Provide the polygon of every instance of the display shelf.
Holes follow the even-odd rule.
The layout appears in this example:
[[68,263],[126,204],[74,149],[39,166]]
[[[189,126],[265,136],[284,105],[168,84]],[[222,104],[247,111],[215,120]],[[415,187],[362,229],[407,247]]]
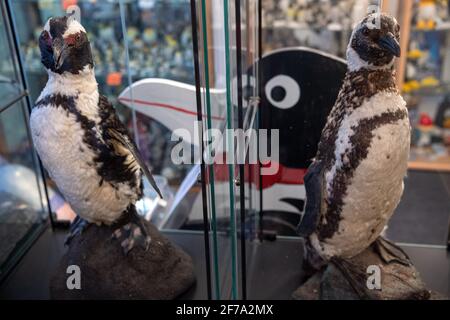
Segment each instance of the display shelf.
[[431,147],[425,148],[427,147],[411,147],[411,155],[410,160],[408,163],[408,168],[412,170],[434,171],[443,172],[450,172],[450,148],[442,146],[442,154],[437,154]]
[[411,31],[416,32],[424,32],[441,31],[450,31],[450,22],[446,22],[448,21],[441,23],[437,24],[435,28],[431,29],[420,29],[416,27],[412,27]]
[[[439,103],[434,102],[441,98],[443,98],[450,93],[450,86],[448,77],[449,59],[448,51],[450,35],[450,21],[443,14],[436,21],[436,25],[433,29],[417,28],[417,23],[421,13],[421,6],[419,2],[409,0],[404,2],[409,5],[403,9],[399,4],[398,11],[401,23],[402,37],[402,52],[418,51],[422,54],[415,57],[410,57],[406,54],[400,59],[398,83],[399,87],[409,89],[402,92],[409,107],[415,109],[418,114],[426,113],[434,123],[435,110],[439,108]],[[417,152],[417,146],[412,145],[411,150],[411,156],[407,166],[411,170],[434,172],[450,172],[450,151],[439,154],[432,151],[430,146]],[[421,132],[419,120],[415,121],[411,120],[414,130]],[[428,81],[430,86],[420,86]],[[411,88],[417,85],[417,89]]]
[[[302,263],[302,240],[295,238],[278,238],[275,242],[255,243],[250,245],[250,252],[253,248],[254,261],[250,268],[252,277],[248,295],[250,299],[291,299],[291,294],[298,287],[303,275],[300,267]],[[448,278],[448,272],[450,265],[450,258],[446,254],[445,246],[431,246],[411,244],[399,244],[404,249],[418,269],[429,289],[433,290],[445,295],[449,295]],[[444,275],[447,279],[437,277],[438,274]],[[277,261],[275,268],[274,261]]]
[[[297,238],[280,238],[272,242],[247,242],[247,255],[252,257],[251,263],[248,267],[248,272],[251,276],[248,280],[248,299],[290,299],[293,291],[298,287],[303,276],[300,266],[302,262],[302,241]],[[22,260],[14,274],[7,278],[0,288],[0,296],[4,299],[50,299],[48,284],[60,258],[64,252],[64,246],[65,232],[52,232],[49,228],[39,239],[36,244]],[[450,258],[446,252],[445,246],[431,246],[416,244],[400,244],[410,257],[422,276],[429,289],[433,290],[445,295],[450,295],[448,272],[450,265]],[[203,235],[199,233],[184,234],[177,232],[168,231],[164,233],[170,240],[188,253],[193,259],[195,267],[196,284],[179,298],[183,300],[206,299],[206,292],[205,269],[203,247]],[[221,255],[221,261],[227,258]]]
[[450,93],[450,84],[444,84],[446,85],[441,85],[433,87],[429,87],[423,88],[409,92],[405,92],[403,93],[406,97],[407,95],[412,96],[442,96],[446,95]]
[[315,31],[320,30],[324,30],[336,32],[347,32],[351,34],[352,30],[351,28],[347,28],[337,24],[329,25],[324,28],[317,26],[311,26],[303,24],[293,23],[289,24],[281,23],[280,24],[274,23],[273,25],[265,26],[262,27],[263,30],[267,30],[286,29],[298,31],[308,31],[313,30]]
[[420,159],[408,162],[408,169],[412,170],[433,171],[446,172],[450,172],[450,156],[445,156],[447,157],[441,157],[435,160],[428,160]]

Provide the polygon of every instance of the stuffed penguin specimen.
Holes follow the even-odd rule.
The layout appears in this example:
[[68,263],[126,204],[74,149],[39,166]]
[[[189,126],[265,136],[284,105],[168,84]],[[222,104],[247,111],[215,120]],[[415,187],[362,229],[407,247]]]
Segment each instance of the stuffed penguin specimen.
[[[407,109],[396,85],[393,66],[395,58],[400,56],[400,28],[395,19],[383,14],[375,13],[367,16],[354,28],[347,50],[348,68],[340,93],[324,127],[316,156],[305,177],[305,186],[307,194],[305,213],[299,226],[299,232],[306,240],[306,262],[316,270],[334,258],[351,258],[360,253],[376,241],[399,203],[403,190],[403,180],[406,174],[410,143],[410,126]],[[404,254],[399,248],[387,241],[380,241],[381,253],[387,260],[394,259],[406,263]]]
[[30,124],[33,142],[45,168],[77,215],[76,219],[72,225],[69,240],[81,231],[90,223],[102,224],[113,226],[114,234],[127,254],[138,242],[147,248],[150,240],[144,226],[137,214],[135,204],[143,195],[142,173],[144,173],[160,196],[162,196],[150,172],[123,124],[118,118],[112,105],[98,91],[98,86],[95,76],[90,44],[85,30],[81,24],[71,17],[56,17],[48,20],[39,38],[42,62],[48,73],[48,81],[32,110]]

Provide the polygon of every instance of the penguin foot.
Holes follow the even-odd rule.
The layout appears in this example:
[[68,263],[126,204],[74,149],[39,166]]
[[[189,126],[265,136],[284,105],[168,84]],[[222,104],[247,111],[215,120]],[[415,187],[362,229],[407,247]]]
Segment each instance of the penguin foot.
[[322,258],[313,247],[309,239],[305,239],[303,247],[303,253],[304,255],[302,261],[302,271],[304,280],[308,280],[312,276],[316,274],[316,273],[325,269],[327,265],[327,261]]
[[394,262],[396,262],[405,266],[410,266],[411,264],[410,260],[408,256],[401,248],[390,241],[382,237],[378,237],[376,241],[375,241],[373,245],[374,249],[384,262],[387,264]]
[[66,238],[64,242],[64,245],[69,245],[72,240],[76,235],[80,234],[90,226],[90,223],[86,220],[78,216],[76,216],[76,217],[70,226],[70,232],[68,236]]
[[134,248],[138,245],[146,251],[147,251],[151,242],[151,238],[148,234],[147,230],[140,217],[136,214],[132,216],[130,222],[120,227],[115,230],[112,237],[119,241],[123,252],[125,256]]
[[360,299],[366,300],[371,299],[371,296],[367,293],[365,285],[366,283],[366,274],[359,271],[357,267],[352,263],[344,258],[332,257],[329,261],[339,270]]
[[305,259],[303,259],[301,268],[302,272],[301,284],[303,284],[305,283],[311,278],[315,275],[323,271],[324,269],[324,267],[318,269],[309,261]]

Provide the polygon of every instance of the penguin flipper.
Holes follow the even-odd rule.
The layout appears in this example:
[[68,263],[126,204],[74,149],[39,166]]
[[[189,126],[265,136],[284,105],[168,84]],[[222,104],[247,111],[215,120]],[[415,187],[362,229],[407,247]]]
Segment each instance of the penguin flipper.
[[324,182],[323,175],[323,165],[321,161],[314,161],[309,167],[304,178],[306,193],[306,199],[305,212],[297,229],[297,231],[300,236],[305,238],[312,234],[316,230],[321,214],[323,186]]
[[149,168],[148,168],[134,144],[128,137],[123,135],[119,132],[113,129],[109,129],[110,135],[114,138],[130,151],[139,166],[146,177],[161,199],[163,198],[160,190],[157,185]]
[[163,198],[161,193],[154,179],[150,170],[147,166],[135,144],[129,135],[127,130],[123,123],[119,119],[112,105],[104,95],[100,95],[98,105],[100,116],[102,119],[102,126],[105,132],[122,146],[129,151],[152,186],[161,198]]
[[410,259],[408,255],[399,247],[393,243],[384,238],[380,236],[374,243],[374,248],[383,261],[388,264],[394,262],[400,263],[401,264],[407,266],[411,265]]

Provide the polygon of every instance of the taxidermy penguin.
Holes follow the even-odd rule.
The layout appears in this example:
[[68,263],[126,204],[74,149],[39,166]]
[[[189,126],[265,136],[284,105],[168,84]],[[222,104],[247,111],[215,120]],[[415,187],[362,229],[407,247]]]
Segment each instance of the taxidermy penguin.
[[142,173],[144,173],[160,196],[161,194],[150,172],[129,135],[126,128],[116,115],[115,110],[105,97],[98,93],[98,86],[95,76],[90,44],[85,30],[81,24],[71,17],[63,17],[49,18],[39,38],[39,45],[41,52],[41,60],[48,73],[48,81],[32,110],[30,124],[33,142],[45,168],[77,215],[71,229],[68,241],[83,230],[90,223],[110,225],[126,254],[138,243],[148,249],[150,239],[144,225],[137,214],[135,204],[143,195]]
[[[331,260],[351,258],[360,253],[372,244],[376,246],[381,257],[388,262],[393,260],[407,264],[407,257],[400,248],[379,236],[399,203],[403,190],[403,180],[406,174],[410,143],[410,126],[407,109],[396,85],[393,65],[395,58],[400,56],[399,36],[400,27],[394,18],[377,12],[364,18],[354,29],[347,49],[348,69],[336,102],[329,115],[320,140],[317,154],[305,177],[305,185],[307,198],[304,215],[298,229],[300,235],[305,238],[306,266],[318,270]],[[379,21],[379,27],[374,27],[373,21]]]

